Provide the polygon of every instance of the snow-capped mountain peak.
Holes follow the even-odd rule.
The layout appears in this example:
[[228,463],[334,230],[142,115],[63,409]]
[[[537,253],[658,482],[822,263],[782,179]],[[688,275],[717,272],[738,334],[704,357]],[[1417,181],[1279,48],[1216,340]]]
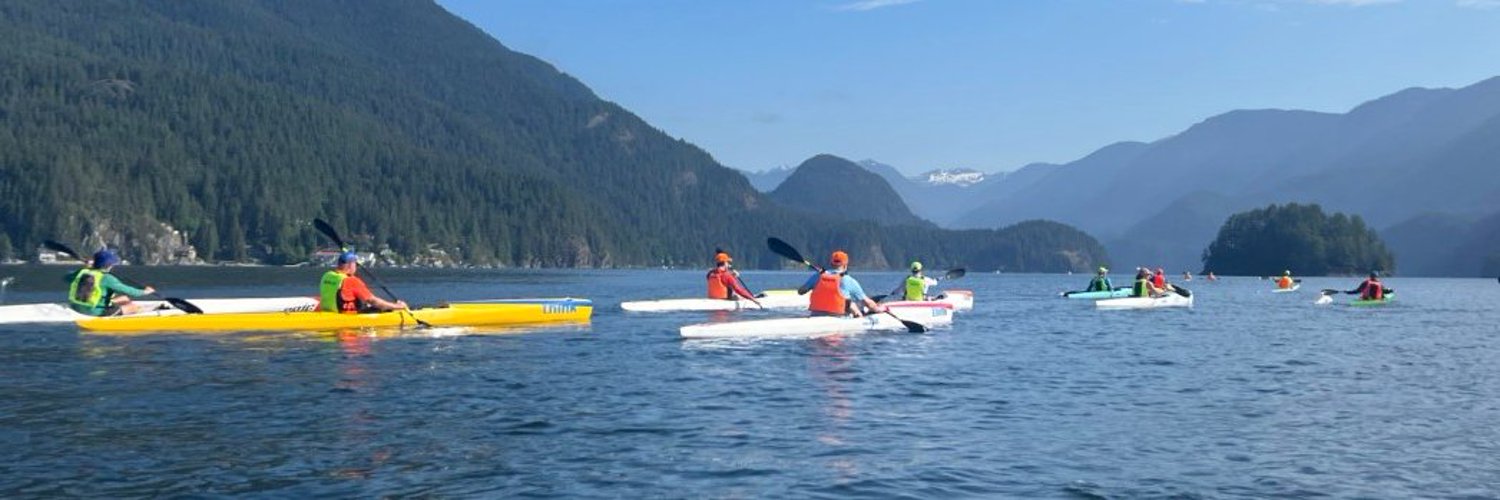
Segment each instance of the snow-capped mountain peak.
[[971,169],[961,168],[959,169],[938,169],[926,172],[916,177],[919,181],[934,185],[954,185],[962,187],[967,187],[979,183],[985,179],[985,173]]

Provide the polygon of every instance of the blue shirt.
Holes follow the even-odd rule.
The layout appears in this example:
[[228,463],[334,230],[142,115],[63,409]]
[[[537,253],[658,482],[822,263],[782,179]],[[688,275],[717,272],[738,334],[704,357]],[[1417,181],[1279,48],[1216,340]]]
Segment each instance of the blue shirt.
[[[867,298],[867,296],[860,283],[854,278],[848,275],[841,276],[839,289],[841,295],[844,299],[857,302],[861,302]],[[811,289],[815,287],[820,276],[819,274],[813,274],[804,285],[804,288]],[[832,273],[835,271],[824,271],[828,273]]]

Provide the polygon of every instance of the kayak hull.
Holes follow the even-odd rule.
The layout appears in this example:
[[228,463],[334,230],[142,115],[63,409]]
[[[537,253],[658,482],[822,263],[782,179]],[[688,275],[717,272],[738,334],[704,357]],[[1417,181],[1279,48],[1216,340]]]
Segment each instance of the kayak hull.
[[1298,291],[1300,288],[1300,284],[1295,284],[1290,288],[1280,289],[1282,288],[1273,289],[1271,293],[1289,293]]
[[1355,307],[1377,307],[1387,305],[1395,300],[1395,293],[1387,294],[1382,300],[1361,300],[1357,299],[1349,302],[1349,305]]
[[948,304],[953,307],[954,312],[958,312],[969,311],[973,309],[974,301],[974,295],[972,291],[968,290],[949,290],[927,301],[894,301],[882,303],[888,307],[905,307],[911,305],[918,305],[928,302],[934,302]]
[[592,302],[585,299],[527,299],[453,303],[446,306],[418,309],[411,311],[362,314],[345,314],[322,312],[285,312],[182,315],[159,317],[118,317],[85,319],[77,322],[80,329],[103,332],[173,331],[247,331],[256,330],[323,331],[347,329],[416,327],[418,318],[435,327],[537,325],[556,323],[579,323],[589,321],[592,311]]
[[749,309],[795,309],[808,307],[808,296],[797,294],[795,290],[766,290],[761,297],[756,297],[760,304],[747,300],[714,299],[706,298],[672,299],[624,302],[620,304],[622,310],[632,312],[685,312],[708,311],[733,311]]
[[[232,313],[308,311],[316,309],[319,300],[314,297],[281,297],[275,298],[203,299],[194,299],[188,300],[209,314]],[[0,324],[41,323],[67,323],[92,317],[77,313],[64,304],[49,303],[0,306]],[[135,316],[173,316],[187,314],[161,301],[136,301],[143,311]]]
[[1091,292],[1083,291],[1078,291],[1064,292],[1062,296],[1069,299],[1092,300],[1097,300],[1129,297],[1133,291],[1128,287],[1119,287],[1106,291],[1095,291]]
[[1144,297],[1135,297],[1101,300],[1095,303],[1097,310],[1125,310],[1171,308],[1191,308],[1194,300],[1191,296],[1187,297],[1174,293],[1168,293],[1162,296],[1154,298]]
[[[733,338],[780,338],[791,337],[800,338],[879,331],[907,331],[906,326],[890,314],[879,313],[856,318],[850,317],[805,317],[695,324],[682,327],[679,334],[686,339]],[[953,305],[941,302],[906,302],[888,305],[892,314],[901,319],[918,323],[928,328],[952,325]]]
[[[755,310],[759,308],[755,303],[745,300],[705,299],[676,299],[622,302],[621,309],[631,312],[685,312]],[[809,308],[809,295],[798,295],[795,290],[767,290],[764,297],[757,298],[763,308],[783,310],[805,309]],[[965,311],[972,310],[974,302],[973,292],[968,290],[948,290],[932,299],[932,301],[950,303],[956,311]],[[900,304],[906,301],[887,302],[887,304]]]

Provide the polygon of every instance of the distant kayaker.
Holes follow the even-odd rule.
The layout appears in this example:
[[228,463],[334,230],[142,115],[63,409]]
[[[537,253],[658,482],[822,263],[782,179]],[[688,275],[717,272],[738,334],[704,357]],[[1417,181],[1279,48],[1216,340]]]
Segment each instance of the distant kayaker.
[[1359,294],[1361,300],[1382,300],[1385,295],[1385,288],[1379,279],[1379,272],[1372,271],[1368,276],[1367,280],[1363,281],[1355,290],[1348,293],[1353,294]]
[[133,314],[140,311],[139,305],[132,302],[132,297],[139,297],[155,293],[154,287],[137,288],[126,285],[109,272],[122,261],[115,253],[107,249],[103,249],[95,253],[89,266],[67,276],[67,280],[70,284],[68,295],[70,307],[76,312],[91,316],[111,316],[119,314]]
[[910,266],[911,274],[893,291],[889,295],[893,297],[899,297],[903,300],[910,301],[920,301],[927,300],[929,288],[938,284],[937,280],[923,275],[923,266],[921,262],[915,260]]
[[739,273],[732,268],[732,258],[728,253],[720,251],[715,256],[715,267],[709,271],[706,277],[707,281],[707,298],[727,300],[734,299],[735,294],[758,304],[754,296],[743,284],[739,278]]
[[1210,271],[1206,273],[1206,280],[1209,281],[1217,281],[1218,279],[1214,273]]
[[1132,297],[1150,298],[1160,296],[1164,291],[1153,283],[1153,275],[1148,269],[1140,268],[1137,272],[1132,292]]
[[1276,282],[1279,289],[1291,289],[1296,283],[1292,276],[1290,271],[1286,270],[1280,278],[1278,278]]
[[833,252],[830,261],[830,268],[813,276],[797,290],[799,294],[807,294],[811,292],[809,309],[814,315],[837,316],[850,315],[856,318],[863,315],[859,307],[850,307],[851,302],[864,306],[871,312],[879,312],[885,310],[866,295],[859,282],[847,274],[849,256],[842,250]]
[[1084,291],[1086,292],[1109,291],[1113,290],[1113,286],[1108,276],[1109,269],[1101,265],[1097,270],[1096,276],[1090,282],[1088,286]]
[[1192,275],[1190,272],[1184,271],[1183,276],[1183,281],[1192,281]]
[[320,284],[319,311],[351,314],[409,309],[404,301],[389,302],[373,294],[361,278],[356,276],[358,265],[358,255],[353,251],[345,250],[336,260],[336,267],[323,275]]

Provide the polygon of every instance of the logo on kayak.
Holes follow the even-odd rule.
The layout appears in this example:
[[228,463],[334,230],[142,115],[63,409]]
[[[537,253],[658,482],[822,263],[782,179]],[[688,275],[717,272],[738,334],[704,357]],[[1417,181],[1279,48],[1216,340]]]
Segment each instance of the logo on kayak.
[[569,314],[577,312],[577,306],[571,302],[557,302],[555,303],[546,303],[542,305],[542,310],[543,314]]

